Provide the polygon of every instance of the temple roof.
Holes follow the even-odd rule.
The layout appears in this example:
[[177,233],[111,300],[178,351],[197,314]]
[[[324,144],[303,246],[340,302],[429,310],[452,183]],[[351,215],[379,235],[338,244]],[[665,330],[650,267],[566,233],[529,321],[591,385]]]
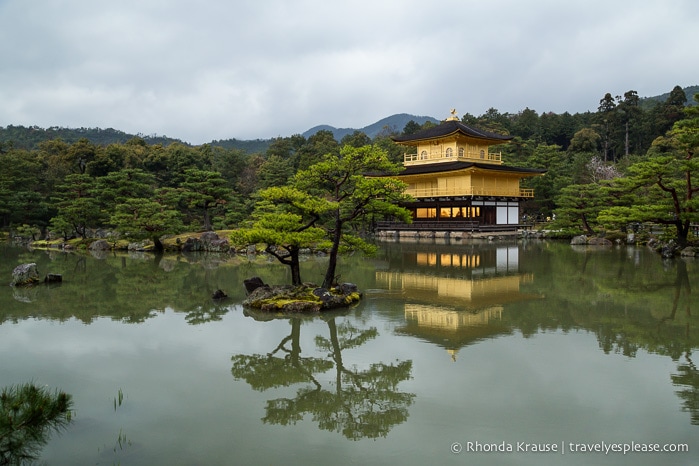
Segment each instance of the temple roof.
[[476,168],[491,171],[513,172],[515,173],[537,175],[545,173],[547,170],[543,169],[519,167],[510,166],[487,163],[460,161],[455,161],[451,162],[445,162],[428,164],[412,165],[408,166],[396,176],[401,176],[436,173],[462,170],[472,168]]
[[434,127],[422,130],[410,135],[403,135],[392,137],[392,140],[397,143],[408,143],[431,139],[442,138],[457,134],[461,134],[468,137],[492,141],[495,143],[510,141],[513,137],[481,130],[464,124],[456,120],[448,120]]

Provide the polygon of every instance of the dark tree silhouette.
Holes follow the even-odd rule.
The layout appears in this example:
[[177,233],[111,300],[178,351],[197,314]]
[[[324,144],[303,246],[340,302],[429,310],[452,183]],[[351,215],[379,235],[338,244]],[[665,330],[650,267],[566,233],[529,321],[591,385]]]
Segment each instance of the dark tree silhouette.
[[[399,383],[411,377],[412,361],[398,361],[388,364],[381,362],[370,364],[368,368],[346,368],[343,362],[342,352],[361,345],[379,335],[375,328],[360,329],[347,322],[337,325],[334,316],[327,320],[330,337],[316,336],[317,349],[329,351],[327,358],[302,358],[299,342],[301,321],[296,318],[291,318],[292,332],[269,355],[233,355],[233,376],[248,382],[253,389],[263,391],[272,387],[306,383],[304,387],[298,388],[295,398],[280,398],[267,401],[265,409],[266,413],[262,420],[265,424],[289,425],[300,421],[309,413],[320,429],[339,433],[351,440],[385,437],[394,426],[405,421],[408,416],[408,409],[415,395],[397,390]],[[335,370],[335,380],[326,387],[315,378],[314,374],[329,371],[333,366]],[[288,354],[283,358],[273,356],[280,351]]]

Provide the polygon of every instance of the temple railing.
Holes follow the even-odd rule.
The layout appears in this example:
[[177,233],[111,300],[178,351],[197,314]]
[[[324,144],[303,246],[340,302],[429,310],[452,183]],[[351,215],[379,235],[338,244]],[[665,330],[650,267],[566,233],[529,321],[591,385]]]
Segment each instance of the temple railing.
[[460,187],[452,188],[410,188],[406,189],[405,193],[410,195],[415,198],[457,197],[464,196],[484,196],[507,197],[534,198],[534,190],[529,188],[507,189],[468,187],[464,188]]
[[438,162],[459,161],[469,160],[469,161],[497,163],[499,164],[502,162],[501,153],[489,153],[477,151],[466,151],[461,155],[454,154],[450,156],[446,153],[418,154],[404,154],[404,165],[413,165]]

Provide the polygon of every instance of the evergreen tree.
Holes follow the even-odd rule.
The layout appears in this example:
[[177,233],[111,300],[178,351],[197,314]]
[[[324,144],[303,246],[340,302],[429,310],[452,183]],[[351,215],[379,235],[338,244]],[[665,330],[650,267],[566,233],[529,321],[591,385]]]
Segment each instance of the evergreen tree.
[[71,174],[66,177],[63,184],[58,186],[54,198],[58,211],[56,216],[50,219],[54,229],[61,232],[65,237],[76,234],[85,239],[89,228],[95,228],[101,226],[105,217],[100,208],[98,200],[95,195],[96,187],[96,180],[87,174]]
[[332,204],[322,199],[288,186],[267,188],[259,193],[260,199],[256,205],[251,221],[248,226],[232,233],[231,240],[236,244],[265,244],[266,252],[272,255],[281,263],[290,267],[292,285],[298,286],[302,284],[299,256],[301,249],[318,246],[325,238],[325,230],[316,226],[322,214],[332,208]]
[[[390,161],[386,153],[374,146],[367,146],[360,148],[344,146],[338,155],[328,154],[321,161],[304,170],[298,172],[293,183],[297,188],[333,203],[333,208],[327,212],[327,220],[323,225],[331,241],[328,266],[322,287],[328,288],[334,285],[338,254],[342,245],[351,248],[358,248],[368,252],[372,250],[371,246],[349,230],[351,224],[377,216],[393,216],[409,222],[410,216],[408,211],[398,206],[399,202],[408,199],[403,193],[406,184],[388,176],[398,172],[401,168]],[[374,177],[364,176],[371,173],[379,173],[383,175]]]
[[657,139],[649,151],[647,160],[640,161],[630,166],[626,178],[620,179],[619,183],[635,195],[633,203],[626,203],[603,210],[599,216],[599,220],[607,224],[621,226],[633,222],[654,222],[675,227],[677,241],[681,245],[687,244],[691,223],[699,221],[699,199],[696,195],[699,191],[695,178],[699,170],[699,161],[693,157],[699,147],[699,107],[686,107],[685,112],[686,118],[675,123],[667,137]]
[[171,206],[167,196],[168,188],[162,188],[154,193],[153,197],[129,198],[123,200],[115,206],[114,213],[110,216],[110,221],[120,233],[131,240],[138,240],[148,238],[153,241],[155,251],[162,252],[164,247],[160,239],[164,234],[175,234],[184,230],[180,212]]
[[597,122],[601,130],[603,149],[603,161],[614,160],[613,155],[610,155],[612,140],[612,129],[615,123],[615,116],[616,102],[610,93],[606,93],[599,103],[597,118]]
[[51,392],[47,388],[39,387],[31,383],[3,388],[0,394],[0,464],[14,465],[27,464],[38,460],[42,446],[47,443],[52,432],[59,432],[67,426],[72,420],[72,396],[61,391]]
[[180,186],[183,200],[190,208],[198,210],[201,214],[203,230],[208,231],[212,229],[212,213],[215,208],[226,204],[231,193],[230,188],[226,187],[226,182],[218,172],[209,171],[193,168],[185,170],[183,176],[183,180]]

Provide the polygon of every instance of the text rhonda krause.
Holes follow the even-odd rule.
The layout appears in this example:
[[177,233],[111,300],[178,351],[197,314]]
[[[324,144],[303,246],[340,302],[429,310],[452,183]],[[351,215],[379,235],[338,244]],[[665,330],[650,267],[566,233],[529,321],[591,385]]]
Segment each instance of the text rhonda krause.
[[506,442],[496,443],[483,443],[476,441],[470,441],[458,450],[466,452],[525,452],[548,453],[602,453],[606,454],[615,453],[655,453],[678,452],[689,452],[689,444],[680,444],[639,443],[635,442],[625,443],[608,443],[604,442],[588,443],[565,442],[555,443],[534,443],[522,442],[510,443]]

